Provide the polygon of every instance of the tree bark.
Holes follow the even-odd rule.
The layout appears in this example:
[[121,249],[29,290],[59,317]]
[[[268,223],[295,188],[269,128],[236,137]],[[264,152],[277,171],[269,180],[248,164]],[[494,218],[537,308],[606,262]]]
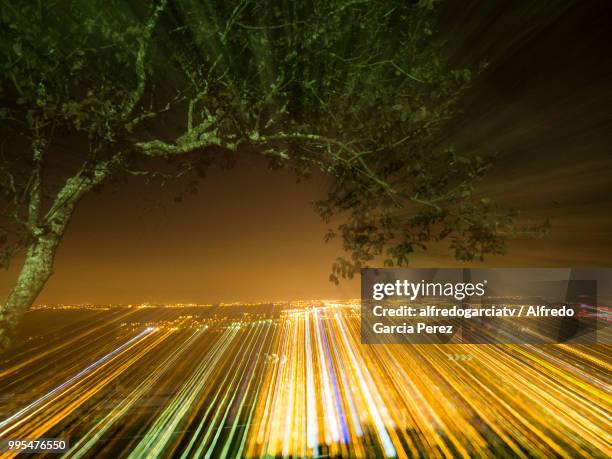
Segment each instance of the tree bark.
[[40,238],[31,243],[27,249],[24,263],[16,282],[8,296],[4,304],[0,305],[0,349],[5,349],[9,344],[11,334],[25,312],[34,302],[53,271],[53,263],[57,246],[60,238],[55,233]]
[[0,305],[0,351],[6,349],[10,343],[10,339],[16,326],[27,309],[33,304],[46,282],[53,272],[53,264],[57,248],[71,219],[77,204],[86,193],[106,180],[112,172],[113,166],[121,161],[122,156],[119,152],[109,160],[99,163],[91,170],[87,171],[83,170],[67,180],[56,196],[47,215],[35,227],[31,228],[32,241],[26,250],[26,257],[16,283],[3,304]]

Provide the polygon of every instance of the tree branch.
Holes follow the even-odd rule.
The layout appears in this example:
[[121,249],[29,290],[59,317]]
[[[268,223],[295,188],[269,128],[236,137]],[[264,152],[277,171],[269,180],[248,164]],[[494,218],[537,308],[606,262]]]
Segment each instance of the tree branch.
[[138,51],[136,55],[136,62],[135,66],[137,77],[137,87],[131,92],[122,114],[124,119],[129,117],[136,105],[143,95],[146,83],[146,74],[145,61],[149,43],[154,29],[161,13],[166,8],[167,0],[162,0],[155,8],[144,29],[140,42]]
[[39,222],[42,200],[42,180],[41,175],[44,150],[44,142],[38,136],[33,143],[33,167],[32,174],[30,179],[29,188],[28,217],[27,223],[29,230],[33,233],[35,233]]
[[123,151],[115,154],[108,160],[95,164],[92,169],[85,165],[81,168],[77,174],[67,179],[61,190],[57,194],[49,210],[42,221],[44,226],[48,227],[51,231],[58,235],[62,234],[64,228],[73,212],[75,206],[85,193],[106,180],[111,174],[114,167],[123,161],[124,157]]

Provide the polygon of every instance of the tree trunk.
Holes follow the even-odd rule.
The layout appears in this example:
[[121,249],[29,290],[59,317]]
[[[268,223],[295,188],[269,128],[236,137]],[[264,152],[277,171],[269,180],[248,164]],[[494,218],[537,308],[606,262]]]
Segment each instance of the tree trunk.
[[95,165],[93,169],[83,170],[67,180],[57,195],[48,213],[41,223],[34,228],[33,235],[33,242],[27,247],[26,256],[24,263],[15,285],[4,302],[0,307],[0,351],[4,350],[10,343],[10,337],[25,311],[33,304],[46,282],[53,272],[53,264],[57,247],[73,214],[75,207],[84,195],[96,186],[104,182],[111,172],[113,167],[122,161],[122,153],[117,153],[110,159]]
[[44,235],[36,240],[27,248],[25,260],[20,273],[14,286],[5,301],[0,307],[0,350],[6,348],[10,341],[10,336],[26,310],[32,305],[52,273],[55,253],[60,238],[56,234]]

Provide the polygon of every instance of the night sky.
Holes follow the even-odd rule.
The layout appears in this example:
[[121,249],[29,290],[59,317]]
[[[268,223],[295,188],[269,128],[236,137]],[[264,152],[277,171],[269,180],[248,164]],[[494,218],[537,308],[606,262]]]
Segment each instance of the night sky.
[[[448,39],[451,56],[459,65],[487,60],[490,66],[462,102],[464,114],[443,133],[444,142],[455,145],[457,151],[499,155],[494,169],[482,185],[482,193],[523,210],[523,217],[538,221],[550,216],[552,229],[544,239],[513,241],[506,256],[487,259],[486,266],[609,266],[612,259],[612,57],[609,51],[612,35],[607,2],[580,2],[566,9],[549,2],[505,2],[462,2],[462,8],[443,10],[441,27]],[[39,298],[38,303],[203,302],[357,297],[358,281],[344,282],[338,287],[327,281],[332,261],[342,252],[340,242],[323,243],[326,224],[319,220],[311,203],[324,193],[326,182],[322,176],[298,184],[290,171],[269,171],[263,159],[242,156],[235,168],[228,171],[211,170],[197,193],[177,204],[172,200],[180,184],[161,189],[156,184],[146,185],[134,177],[87,197],[78,209],[58,251],[54,273]],[[442,246],[412,258],[414,266],[457,266]],[[0,273],[0,294],[6,294],[21,262],[16,260],[9,271]]]

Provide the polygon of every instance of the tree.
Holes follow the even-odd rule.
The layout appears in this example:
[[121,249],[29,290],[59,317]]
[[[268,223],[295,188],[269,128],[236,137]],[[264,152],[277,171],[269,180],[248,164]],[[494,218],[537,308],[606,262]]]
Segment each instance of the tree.
[[323,218],[344,214],[343,223],[325,237],[341,234],[349,256],[334,263],[331,280],[352,276],[360,267],[382,256],[388,264],[404,265],[413,251],[426,248],[429,243],[448,239],[458,259],[469,260],[504,251],[505,240],[517,232],[513,216],[475,194],[475,183],[489,165],[483,158],[461,156],[437,146],[436,131],[456,113],[456,101],[470,82],[474,69],[451,69],[444,63],[443,44],[432,31],[435,15],[430,1],[411,2],[342,0],[332,1],[227,1],[161,0],[137,5],[102,1],[80,2],[56,1],[20,3],[1,1],[1,32],[2,77],[0,89],[3,144],[0,159],[3,261],[5,265],[21,250],[26,258],[14,287],[0,309],[0,339],[5,345],[11,329],[38,295],[52,273],[55,253],[81,197],[123,174],[136,174],[160,181],[185,176],[191,188],[211,163],[228,161],[239,151],[265,155],[273,167],[291,167],[304,177],[317,168],[335,179],[327,197],[317,205]]

